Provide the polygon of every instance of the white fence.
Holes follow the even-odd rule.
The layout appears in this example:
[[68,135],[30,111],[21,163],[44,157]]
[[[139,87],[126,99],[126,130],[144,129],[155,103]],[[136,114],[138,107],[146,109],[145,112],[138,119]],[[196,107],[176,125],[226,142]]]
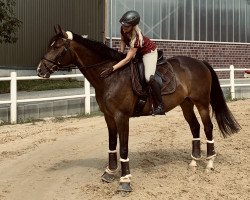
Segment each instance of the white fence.
[[[25,103],[30,102],[58,100],[65,99],[81,98],[85,97],[85,114],[90,114],[90,98],[95,96],[95,94],[91,94],[90,91],[90,83],[85,78],[84,90],[85,88],[85,94],[81,95],[64,96],[56,97],[43,98],[29,99],[18,100],[17,97],[17,81],[20,80],[34,80],[43,79],[36,76],[21,77],[17,77],[17,76],[16,72],[11,72],[11,76],[10,77],[6,77],[0,78],[0,81],[10,81],[10,100],[8,101],[0,101],[0,104],[10,104],[10,115],[11,123],[13,124],[17,123],[17,104],[20,103]],[[243,69],[236,68],[236,70],[232,64],[229,69],[215,69],[215,71],[229,71],[230,73],[230,84],[221,85],[221,87],[230,87],[230,90],[232,99],[236,98],[235,97],[235,87],[240,86],[250,86],[250,84],[235,84],[234,72],[237,71],[243,71],[248,70],[250,69],[241,68]],[[56,75],[49,77],[52,79],[71,78],[80,77],[84,76],[81,74],[76,74],[72,75]]]
[[230,87],[231,99],[235,99],[235,87],[239,87],[250,86],[249,82],[248,84],[236,84],[235,81],[235,71],[245,71],[250,69],[242,68],[234,68],[234,66],[232,65],[230,65],[229,69],[213,69],[216,71],[229,71],[230,73],[230,84],[221,85],[221,87]]
[[[17,103],[26,103],[30,102],[58,100],[64,99],[85,98],[85,114],[90,114],[90,98],[95,96],[95,94],[91,94],[90,91],[90,84],[86,78],[84,80],[84,87],[85,93],[82,95],[63,96],[57,97],[42,98],[18,100],[17,97],[17,81],[20,80],[36,80],[43,79],[37,76],[27,76],[17,77],[17,73],[15,72],[11,72],[11,76],[10,77],[6,77],[0,78],[0,81],[10,81],[10,100],[8,101],[1,101],[0,99],[0,104],[10,104],[10,119],[12,124],[18,123],[17,122]],[[71,75],[54,75],[49,78],[53,79],[70,78],[83,77],[83,75],[81,74],[75,74]]]

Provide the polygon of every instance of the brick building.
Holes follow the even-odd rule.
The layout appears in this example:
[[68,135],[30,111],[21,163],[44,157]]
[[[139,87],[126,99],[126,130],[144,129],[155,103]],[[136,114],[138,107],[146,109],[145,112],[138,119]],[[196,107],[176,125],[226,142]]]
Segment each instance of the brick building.
[[[112,38],[112,48],[118,48],[120,39],[120,25],[119,20],[123,13],[129,10],[137,10],[141,16],[140,26],[144,34],[154,40],[157,44],[159,49],[163,49],[167,58],[178,55],[186,55],[203,60],[207,60],[214,68],[223,68],[232,65],[238,68],[250,67],[250,0],[73,0],[18,0],[16,7],[17,16],[23,23],[21,28],[18,33],[19,41],[15,44],[1,44],[0,53],[0,67],[9,68],[10,67],[35,69],[38,62],[45,51],[47,45],[49,40],[53,35],[53,26],[58,23],[64,28],[80,34],[88,34],[90,38],[108,42]],[[221,77],[227,76],[226,72],[220,74]]]
[[[115,49],[119,46],[120,28],[119,20],[122,14],[128,10],[137,10],[141,16],[140,28],[142,29],[143,33],[152,39],[157,43],[159,49],[163,49],[167,57],[179,55],[186,55],[203,60],[207,60],[215,68],[223,68],[233,65],[237,68],[250,67],[250,0],[113,0],[108,8],[112,14],[112,20],[109,20],[108,27],[112,26],[107,34],[107,39],[112,38],[112,45]],[[226,72],[219,72],[220,78],[226,78],[229,74]],[[242,73],[238,73],[237,76],[242,76]]]

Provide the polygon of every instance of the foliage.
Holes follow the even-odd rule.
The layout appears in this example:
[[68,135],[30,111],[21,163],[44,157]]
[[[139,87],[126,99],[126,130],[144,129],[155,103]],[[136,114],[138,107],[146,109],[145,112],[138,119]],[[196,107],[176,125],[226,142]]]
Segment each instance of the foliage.
[[21,21],[17,19],[14,12],[14,8],[16,4],[15,0],[0,0],[0,43],[15,43],[17,40],[16,33],[18,29],[21,25]]

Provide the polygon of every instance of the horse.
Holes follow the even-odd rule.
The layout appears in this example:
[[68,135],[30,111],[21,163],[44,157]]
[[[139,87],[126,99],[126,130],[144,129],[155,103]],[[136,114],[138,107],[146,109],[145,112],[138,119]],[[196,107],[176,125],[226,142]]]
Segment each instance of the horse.
[[[123,59],[123,54],[101,42],[85,38],[72,32],[63,30],[60,26],[54,26],[55,34],[49,42],[48,49],[44,56],[40,61],[37,67],[37,76],[44,78],[49,78],[51,74],[70,65],[74,65],[78,67],[81,72],[95,89],[96,99],[101,111],[104,115],[108,130],[109,139],[108,160],[107,167],[101,177],[104,182],[111,182],[115,180],[118,167],[117,144],[118,136],[119,138],[119,152],[121,168],[121,175],[117,191],[132,192],[131,175],[129,165],[128,149],[129,135],[129,120],[133,115],[134,109],[139,96],[133,92],[131,80],[130,63],[105,78],[100,78],[101,72]],[[216,73],[208,62],[184,56],[176,56],[167,60],[173,67],[173,71],[176,78],[176,90],[171,94],[162,96],[166,113],[179,105],[181,107],[185,119],[189,125],[193,137],[192,142],[191,161],[190,166],[195,169],[197,165],[196,161],[201,158],[200,139],[200,125],[194,111],[194,106],[196,106],[202,122],[204,126],[204,130],[207,141],[207,157],[208,163],[206,169],[210,171],[214,169],[214,161],[216,154],[214,145],[213,130],[213,126],[210,116],[210,104],[220,130],[224,138],[238,132],[241,128],[226,104]],[[151,115],[152,106],[152,102],[147,101],[142,111],[142,115]]]

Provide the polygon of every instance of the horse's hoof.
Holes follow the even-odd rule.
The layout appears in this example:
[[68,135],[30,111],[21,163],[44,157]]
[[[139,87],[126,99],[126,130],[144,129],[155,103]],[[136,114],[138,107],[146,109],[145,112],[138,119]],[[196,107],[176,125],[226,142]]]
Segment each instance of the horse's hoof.
[[104,173],[101,177],[102,180],[108,183],[110,183],[114,181],[115,179],[115,175],[107,174],[109,173],[105,172]]
[[208,168],[208,166],[205,170],[205,173],[209,173],[214,171],[214,170],[213,166],[212,168]]
[[192,171],[196,171],[197,169],[197,165],[196,160],[193,159],[189,165],[189,167]]
[[130,185],[130,183],[124,182],[122,184],[121,182],[117,190],[117,191],[122,192],[132,192],[133,191]]
[[189,164],[189,169],[192,171],[196,171],[197,169],[197,167],[195,166],[190,166]]

